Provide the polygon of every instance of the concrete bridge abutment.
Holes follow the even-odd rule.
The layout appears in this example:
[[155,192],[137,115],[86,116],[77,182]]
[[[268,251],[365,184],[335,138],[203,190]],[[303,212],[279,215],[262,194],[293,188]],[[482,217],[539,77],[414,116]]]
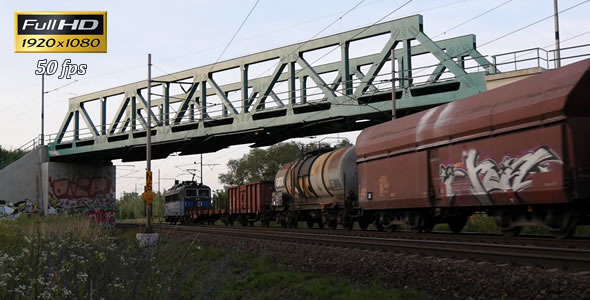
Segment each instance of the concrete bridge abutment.
[[28,209],[37,211],[46,215],[57,214],[84,215],[100,223],[115,224],[116,192],[116,169],[110,161],[64,162],[50,162],[46,146],[32,151],[13,163],[0,170],[0,199],[13,203],[23,203]]

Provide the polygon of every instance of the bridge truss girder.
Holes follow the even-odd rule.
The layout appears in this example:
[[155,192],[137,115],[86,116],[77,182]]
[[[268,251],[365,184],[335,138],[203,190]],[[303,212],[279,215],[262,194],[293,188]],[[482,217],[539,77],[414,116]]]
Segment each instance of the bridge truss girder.
[[[58,132],[49,146],[51,160],[73,160],[88,157],[132,161],[145,159],[146,112],[152,113],[153,158],[163,158],[176,151],[181,155],[211,152],[236,144],[252,143],[256,146],[265,146],[291,138],[362,129],[391,119],[391,89],[380,88],[390,78],[378,74],[390,59],[390,50],[395,48],[398,82],[396,106],[399,116],[440,104],[464,98],[485,91],[485,72],[467,73],[464,61],[471,60],[477,67],[493,72],[497,70],[475,49],[475,35],[468,35],[434,42],[423,33],[422,16],[416,15],[292,45],[154,78],[152,89],[159,98],[153,99],[151,110],[146,107],[147,80],[69,99],[68,111]],[[388,39],[379,52],[350,59],[350,46],[352,42],[386,34]],[[337,46],[340,51],[340,60],[316,66],[303,56],[306,52]],[[416,57],[430,53],[438,61],[432,68],[427,80],[420,84],[415,83],[416,71],[412,68]],[[278,61],[271,75],[250,79],[249,66],[270,60]],[[240,80],[220,85],[215,74],[239,68]],[[95,124],[84,105],[95,100],[100,103],[99,123]],[[107,123],[107,102],[117,97],[122,98],[112,121]],[[178,85],[183,93],[170,95],[171,85]],[[80,129],[80,118],[85,123],[86,133]],[[329,83],[324,74],[336,74]],[[240,94],[238,99],[231,100],[231,93]],[[279,93],[278,88],[284,84],[284,91]],[[318,93],[314,95],[308,93],[312,89]],[[420,43],[412,46],[412,40]],[[71,124],[74,130],[67,131]]]

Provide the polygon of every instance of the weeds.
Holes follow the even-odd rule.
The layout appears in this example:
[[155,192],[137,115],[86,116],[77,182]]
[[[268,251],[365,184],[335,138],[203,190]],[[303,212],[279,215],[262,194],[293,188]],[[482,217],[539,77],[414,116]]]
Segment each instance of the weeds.
[[49,217],[22,217],[14,221],[0,222],[0,299],[68,299],[73,298],[136,299],[253,298],[348,298],[389,298],[394,299],[400,295],[411,297],[418,294],[410,291],[399,292],[378,287],[362,288],[342,280],[312,274],[287,271],[268,256],[257,258],[200,246],[197,235],[189,236],[172,233],[161,234],[159,247],[156,256],[147,256],[138,248],[134,232],[122,232],[95,224],[81,217],[53,216]]

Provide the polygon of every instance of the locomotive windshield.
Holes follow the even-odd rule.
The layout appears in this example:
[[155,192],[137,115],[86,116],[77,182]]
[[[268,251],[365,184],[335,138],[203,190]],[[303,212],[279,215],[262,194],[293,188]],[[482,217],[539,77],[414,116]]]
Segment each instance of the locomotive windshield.
[[199,189],[198,192],[199,197],[209,197],[209,189]]
[[177,193],[175,194],[169,195],[165,197],[165,201],[166,203],[169,202],[179,201],[180,199],[179,194]]
[[185,197],[196,197],[197,195],[197,190],[195,189],[186,189],[185,192]]

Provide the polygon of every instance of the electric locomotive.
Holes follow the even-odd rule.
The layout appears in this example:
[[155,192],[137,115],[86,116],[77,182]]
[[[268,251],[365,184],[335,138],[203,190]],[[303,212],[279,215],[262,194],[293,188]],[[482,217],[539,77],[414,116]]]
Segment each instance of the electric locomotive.
[[210,187],[194,181],[187,181],[179,182],[177,179],[174,186],[164,193],[165,199],[165,212],[164,210],[165,221],[171,223],[191,223],[199,220],[195,220],[191,217],[199,212],[197,211],[210,209],[212,204],[211,191]]

